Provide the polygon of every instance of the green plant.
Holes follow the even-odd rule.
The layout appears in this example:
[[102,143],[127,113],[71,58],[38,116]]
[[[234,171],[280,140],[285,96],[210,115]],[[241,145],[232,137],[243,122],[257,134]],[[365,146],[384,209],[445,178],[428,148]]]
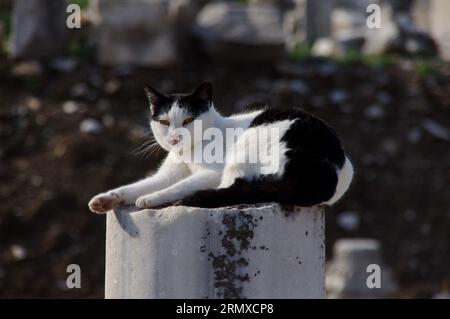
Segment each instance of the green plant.
[[363,63],[364,61],[364,57],[361,52],[354,50],[350,50],[344,54],[336,59],[336,63],[337,62],[344,65],[358,63]]
[[434,76],[438,75],[438,71],[435,69],[430,61],[424,59],[420,59],[415,65],[415,70],[417,74],[421,77]]
[[70,3],[71,3],[79,5],[81,9],[86,8],[88,6],[89,2],[89,0],[71,0]]
[[290,59],[294,60],[292,61],[298,61],[307,58],[311,56],[311,49],[310,47],[306,45],[301,45],[303,46],[297,46],[288,53]]
[[392,55],[364,55],[362,52],[353,50],[348,52],[342,56],[337,58],[337,62],[345,65],[357,63],[361,63],[370,67],[375,68],[383,68],[395,65],[398,63],[398,58]]
[[68,50],[68,54],[69,56],[73,56],[85,61],[93,61],[95,56],[95,49],[87,40],[83,39],[73,39],[69,44]]
[[395,65],[398,63],[398,58],[392,55],[369,55],[364,57],[364,63],[368,65],[369,66],[376,68],[383,68]]

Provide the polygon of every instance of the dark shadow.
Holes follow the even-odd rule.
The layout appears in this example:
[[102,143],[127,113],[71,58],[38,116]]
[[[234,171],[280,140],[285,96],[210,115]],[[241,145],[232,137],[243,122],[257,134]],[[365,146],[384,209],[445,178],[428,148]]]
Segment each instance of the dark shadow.
[[116,218],[119,224],[123,231],[124,231],[130,236],[134,238],[138,238],[139,236],[139,230],[138,228],[131,217],[130,214],[136,211],[136,207],[133,205],[130,206],[122,207],[114,209],[113,211]]

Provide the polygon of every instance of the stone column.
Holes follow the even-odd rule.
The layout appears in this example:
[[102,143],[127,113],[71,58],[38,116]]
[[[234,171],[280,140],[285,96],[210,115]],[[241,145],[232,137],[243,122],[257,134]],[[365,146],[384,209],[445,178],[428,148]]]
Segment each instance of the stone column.
[[10,54],[12,58],[39,59],[49,59],[61,55],[66,47],[68,30],[66,26],[66,2],[61,0],[14,0],[14,5],[12,23],[12,36],[10,46]]
[[333,0],[323,0],[319,1],[309,0],[306,5],[306,26],[307,32],[306,34],[308,43],[313,43],[317,39],[330,36],[331,20],[331,13],[333,6]]
[[[332,261],[327,265],[327,274],[326,278],[327,296],[330,298],[386,298],[395,291],[396,285],[392,278],[391,271],[387,265],[383,262],[380,245],[379,241],[372,239],[340,239],[335,244],[333,251],[334,256]],[[372,284],[377,284],[377,280],[379,285],[378,287]]]
[[324,298],[324,264],[325,260],[324,235],[324,211],[319,208],[305,208],[286,211],[275,204],[266,204],[258,206],[240,206],[216,209],[207,209],[184,207],[171,207],[159,210],[121,210],[107,214],[105,298]]
[[123,0],[119,1],[103,0],[90,0],[90,15],[95,27],[95,40],[97,44],[97,58],[100,64],[107,65],[133,65],[151,67],[167,67],[177,63],[177,52],[175,43],[174,20],[171,16],[171,0],[143,0],[137,1]]
[[284,28],[287,38],[287,47],[290,49],[294,48],[299,45],[308,44],[312,45],[317,39],[329,37],[331,32],[331,14],[333,7],[333,0],[327,0],[316,1],[312,0],[292,0],[295,4],[292,10],[287,11],[284,17]]

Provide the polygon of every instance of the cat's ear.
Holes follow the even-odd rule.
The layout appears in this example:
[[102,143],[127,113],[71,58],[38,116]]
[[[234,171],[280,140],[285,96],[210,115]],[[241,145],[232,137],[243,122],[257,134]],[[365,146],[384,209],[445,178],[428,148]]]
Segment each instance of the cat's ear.
[[156,112],[161,102],[165,97],[153,88],[147,84],[144,87],[145,92],[147,97],[149,101],[151,114],[154,115]]
[[200,99],[207,101],[211,106],[212,102],[212,84],[209,82],[203,82],[192,94],[192,96],[194,96]]

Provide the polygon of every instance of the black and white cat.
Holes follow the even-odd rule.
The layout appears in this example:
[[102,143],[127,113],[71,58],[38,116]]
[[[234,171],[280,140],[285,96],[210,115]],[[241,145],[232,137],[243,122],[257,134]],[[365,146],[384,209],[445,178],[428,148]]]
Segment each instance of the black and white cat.
[[[117,188],[95,196],[88,204],[92,212],[103,213],[121,205],[134,204],[140,208],[148,208],[171,204],[209,208],[242,204],[251,204],[263,202],[278,202],[284,205],[310,206],[317,205],[331,205],[341,198],[349,187],[353,176],[353,167],[346,155],[335,132],[323,121],[297,108],[285,111],[273,109],[266,109],[224,117],[214,108],[212,100],[212,84],[204,83],[191,94],[181,94],[163,95],[147,85],[145,89],[150,104],[151,118],[150,125],[157,143],[169,153],[156,174],[135,183]],[[205,140],[205,133],[212,129],[224,136],[231,130],[236,131],[233,141],[227,146],[223,146],[224,155],[222,161],[194,161],[182,156],[186,150],[196,151],[210,142],[211,134]],[[276,133],[270,140],[258,137],[268,128]],[[263,161],[269,157],[278,165],[266,166]],[[216,137],[216,141],[225,144],[222,139]],[[243,160],[249,157],[253,156],[253,161]]]

